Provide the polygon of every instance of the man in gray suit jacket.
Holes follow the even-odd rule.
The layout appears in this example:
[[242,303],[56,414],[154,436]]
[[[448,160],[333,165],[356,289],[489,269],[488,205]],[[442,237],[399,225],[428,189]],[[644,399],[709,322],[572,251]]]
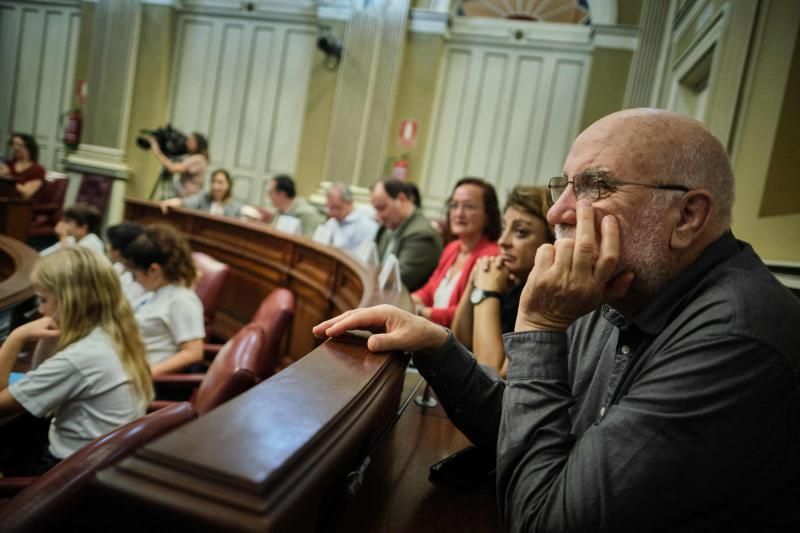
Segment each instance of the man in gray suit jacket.
[[370,200],[376,211],[376,218],[382,224],[375,238],[381,262],[390,254],[396,255],[399,261],[402,282],[410,292],[417,290],[426,282],[436,267],[443,248],[441,237],[431,225],[429,220],[415,206],[412,192],[407,183],[394,179],[388,179],[377,182],[372,188]]

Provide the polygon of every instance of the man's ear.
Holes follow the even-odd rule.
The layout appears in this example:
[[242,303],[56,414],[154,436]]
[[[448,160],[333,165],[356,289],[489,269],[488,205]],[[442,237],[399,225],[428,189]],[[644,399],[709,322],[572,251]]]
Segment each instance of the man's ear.
[[710,220],[714,204],[713,196],[706,189],[694,189],[684,194],[679,205],[679,216],[671,235],[670,244],[673,249],[684,249],[689,247],[703,232]]

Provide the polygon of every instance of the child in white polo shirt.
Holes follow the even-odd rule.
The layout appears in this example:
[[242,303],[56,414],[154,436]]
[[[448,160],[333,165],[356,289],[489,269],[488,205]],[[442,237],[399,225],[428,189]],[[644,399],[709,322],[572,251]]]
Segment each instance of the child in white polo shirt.
[[195,292],[190,288],[196,277],[196,272],[188,243],[175,229],[168,225],[154,224],[144,228],[142,234],[129,244],[123,252],[126,264],[137,282],[148,292],[134,302],[135,317],[147,349],[148,358],[153,376],[181,371],[202,360],[205,332],[202,304]]
[[[143,345],[130,307],[122,294],[117,274],[104,257],[83,247],[70,247],[39,260],[31,274],[34,290],[40,300],[39,311],[44,317],[14,329],[0,348],[0,416],[26,411],[37,418],[53,415],[49,428],[49,447],[29,473],[41,472],[41,464],[52,464],[68,456],[95,438],[142,415],[153,396],[152,383]],[[18,381],[8,386],[9,375],[17,356],[28,341],[45,338],[58,338],[58,352]],[[19,465],[13,465],[16,475],[20,475]],[[6,474],[7,465],[0,465]]]

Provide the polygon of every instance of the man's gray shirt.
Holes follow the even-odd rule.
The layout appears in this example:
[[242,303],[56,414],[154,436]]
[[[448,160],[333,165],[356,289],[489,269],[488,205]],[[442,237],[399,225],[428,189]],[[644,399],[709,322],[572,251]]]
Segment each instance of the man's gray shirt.
[[452,337],[436,354],[418,354],[414,362],[435,389],[452,420],[478,445],[498,447],[497,485],[499,505],[506,525],[513,531],[633,531],[800,531],[800,302],[776,281],[750,247],[727,234],[711,245],[692,266],[675,279],[632,321],[606,306],[579,319],[566,333],[548,332],[509,333],[504,338],[509,361],[508,383],[478,364]]

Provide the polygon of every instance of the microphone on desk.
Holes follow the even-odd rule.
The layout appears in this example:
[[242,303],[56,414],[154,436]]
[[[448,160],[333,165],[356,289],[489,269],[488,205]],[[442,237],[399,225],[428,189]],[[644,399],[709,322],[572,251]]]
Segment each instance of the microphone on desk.
[[[415,385],[413,389],[374,444],[357,468],[348,474],[346,480],[346,488],[347,492],[350,496],[354,496],[360,489],[363,484],[367,470],[371,462],[371,457],[380,447],[406,410],[412,399],[415,399],[417,391],[425,380],[421,375],[419,380]],[[423,395],[427,394],[427,389]]]
[[431,388],[429,383],[426,383],[426,387],[421,395],[415,397],[415,402],[418,406],[422,407],[431,408],[436,407],[438,403],[436,399],[431,396],[430,391]]

